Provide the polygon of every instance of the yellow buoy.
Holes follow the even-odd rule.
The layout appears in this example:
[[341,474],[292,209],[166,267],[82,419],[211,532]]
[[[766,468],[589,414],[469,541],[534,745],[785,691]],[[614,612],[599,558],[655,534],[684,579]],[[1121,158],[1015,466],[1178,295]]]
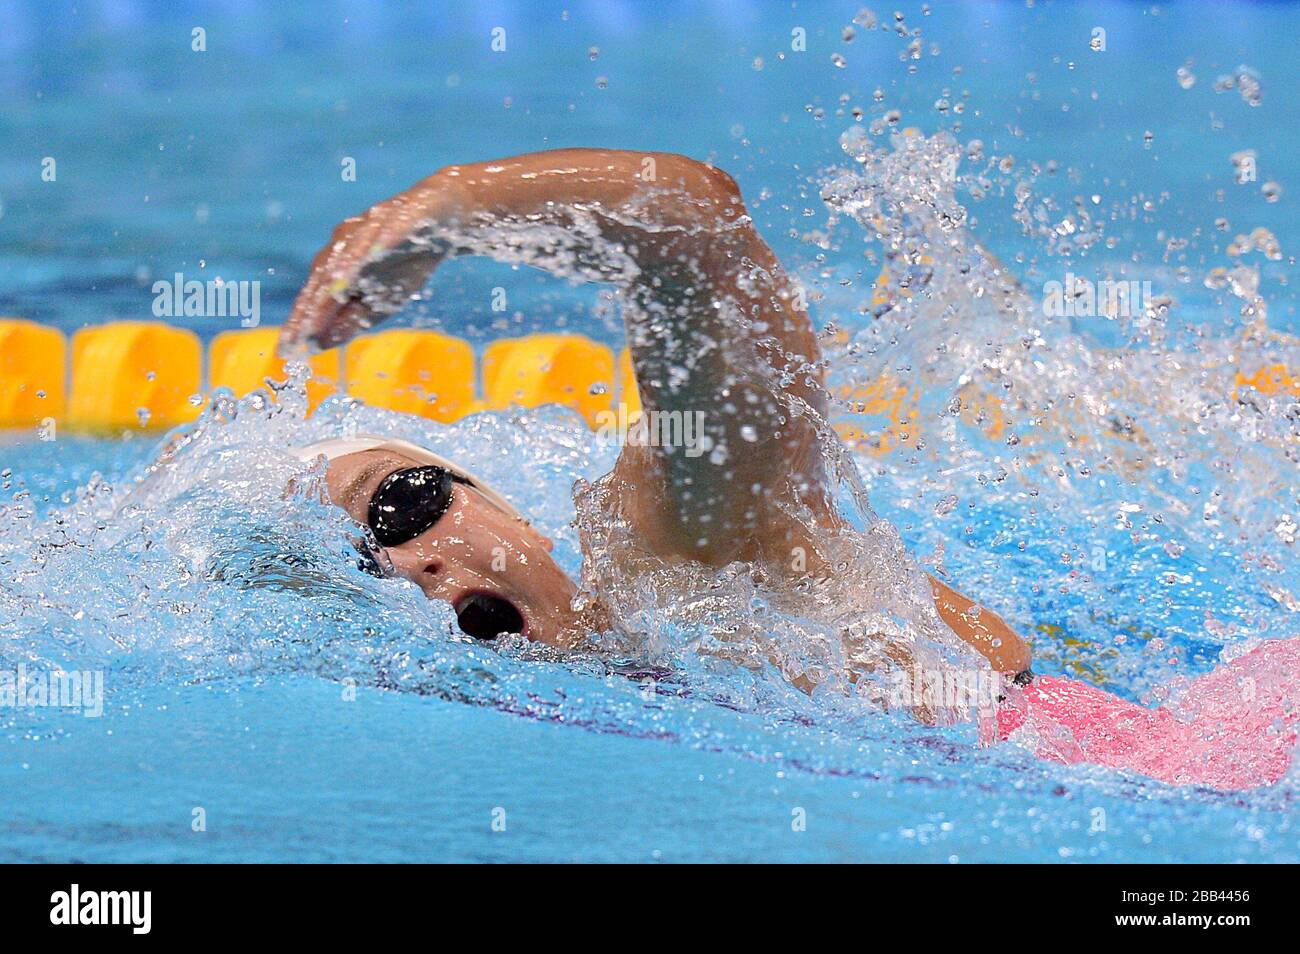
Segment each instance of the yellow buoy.
[[573,408],[594,428],[598,424],[597,415],[610,409],[615,371],[613,354],[610,349],[581,335],[559,334],[538,334],[522,338],[500,340],[488,346],[483,359],[484,392],[488,406],[494,408],[517,406],[529,408],[554,403]]
[[1242,372],[1238,372],[1235,383],[1238,389],[1243,386],[1250,386],[1263,394],[1275,394],[1288,392],[1300,398],[1300,375],[1293,375],[1285,364],[1273,364],[1258,369],[1253,376],[1248,377]]
[[[284,361],[275,352],[280,329],[269,327],[226,331],[217,335],[211,342],[209,353],[209,388],[228,387],[239,397],[264,386],[267,378],[283,382],[288,376]],[[311,356],[309,360],[312,377],[307,384],[308,408],[313,409],[336,389],[340,368],[340,354],[337,348]]]
[[81,329],[73,338],[72,390],[68,413],[71,424],[94,430],[166,428],[195,419],[201,408],[190,399],[201,391],[201,347],[198,337],[191,331],[152,322],[121,321]]
[[865,384],[839,389],[836,396],[848,402],[853,418],[880,417],[886,420],[878,430],[869,430],[856,420],[841,421],[834,426],[841,437],[851,448],[883,455],[901,446],[915,446],[919,425],[919,390],[909,387],[900,377],[887,373],[876,380]]
[[24,319],[0,318],[0,427],[48,426],[64,416],[65,409],[66,342],[60,331]]
[[619,380],[620,384],[619,397],[620,402],[627,407],[627,419],[631,422],[635,422],[642,412],[642,404],[631,356],[630,350],[625,348],[621,353],[619,359]]
[[349,394],[374,406],[450,422],[482,409],[482,403],[476,399],[474,390],[475,370],[473,348],[464,340],[430,331],[396,329],[358,338],[347,347],[345,358],[346,379]]
[[998,440],[1004,438],[1009,424],[1006,411],[1002,403],[995,394],[982,391],[974,382],[969,382],[958,391],[962,401],[960,414],[962,421],[970,426],[979,428],[989,439]]

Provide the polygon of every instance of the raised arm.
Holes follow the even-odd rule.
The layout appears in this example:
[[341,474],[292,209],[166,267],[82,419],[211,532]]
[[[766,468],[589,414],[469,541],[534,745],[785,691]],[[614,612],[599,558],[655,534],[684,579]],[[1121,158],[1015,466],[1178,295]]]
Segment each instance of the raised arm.
[[[827,489],[822,453],[825,402],[815,335],[795,289],[771,250],[756,231],[733,179],[719,169],[678,155],[573,148],[447,168],[340,225],[316,258],[282,335],[282,352],[340,344],[405,306],[447,255],[475,254],[614,284],[623,292],[625,324],[647,423],[701,421],[703,445],[673,446],[657,441],[627,444],[604,488],[617,517],[628,521],[645,550],[662,557],[692,559],[718,567],[734,560],[762,560],[788,567],[793,547],[816,552],[807,530],[840,525]],[[1003,670],[1027,664],[1028,652],[1006,625],[972,611],[972,602],[938,583],[935,598],[945,622]]]
[[409,190],[340,225],[318,257],[285,329],[283,347],[336,345],[403,307],[445,255],[471,253],[613,283],[624,292],[627,335],[648,424],[668,422],[670,433],[687,433],[698,421],[702,440],[687,446],[664,446],[656,439],[624,449],[614,484],[627,487],[621,509],[653,551],[719,564],[776,550],[788,557],[787,505],[798,495],[824,508],[823,479],[814,426],[805,411],[823,410],[814,333],[779,262],[755,230],[733,179],[714,167],[672,154],[575,149],[444,168]]

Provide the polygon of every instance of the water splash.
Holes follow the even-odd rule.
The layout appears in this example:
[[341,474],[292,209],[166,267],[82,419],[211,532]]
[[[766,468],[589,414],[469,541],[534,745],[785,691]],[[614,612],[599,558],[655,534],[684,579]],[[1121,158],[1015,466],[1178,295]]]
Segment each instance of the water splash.
[[[1231,245],[1232,265],[1206,279],[1239,302],[1239,331],[1227,338],[1169,326],[1177,302],[1163,295],[1136,314],[1119,315],[1131,345],[1119,351],[1090,346],[1068,320],[1050,314],[969,232],[967,204],[1005,190],[1021,227],[1060,259],[1097,245],[1104,231],[1083,205],[1063,214],[1032,197],[1034,175],[950,137],[895,134],[886,149],[856,133],[844,142],[856,166],[827,176],[828,235],[861,225],[893,282],[879,307],[857,288],[826,300],[829,384],[841,430],[868,415],[883,379],[907,381],[892,454],[846,453],[828,439],[826,464],[854,530],[820,540],[835,576],[786,593],[752,567],[644,566],[624,574],[602,555],[633,544],[603,498],[614,454],[565,411],[478,415],[446,427],[332,398],[308,419],[302,372],[286,387],[237,400],[220,392],[197,424],[172,435],[160,460],[118,487],[95,477],[65,503],[41,514],[20,489],[0,531],[0,621],[6,665],[109,669],[115,693],[156,680],[214,681],[302,672],[468,702],[607,730],[762,750],[746,728],[715,732],[717,704],[778,724],[802,719],[855,739],[876,731],[928,738],[892,719],[874,727],[899,650],[927,667],[969,667],[970,655],[941,625],[899,530],[940,542],[933,520],[963,519],[992,527],[986,558],[948,552],[941,560],[957,572],[985,572],[981,595],[1014,621],[1039,622],[1039,665],[1111,682],[1130,695],[1161,702],[1171,675],[1294,625],[1297,413],[1292,389],[1264,375],[1238,382],[1238,368],[1300,367],[1295,342],[1270,332],[1253,255],[1272,261],[1281,253],[1269,232],[1253,229]],[[356,567],[356,527],[323,500],[321,474],[284,453],[287,446],[364,430],[438,446],[502,488],[557,542],[557,559],[596,598],[617,609],[610,632],[596,635],[592,653],[557,659],[541,648],[507,640],[493,652],[462,640],[448,611],[400,580],[377,580]],[[540,226],[532,230],[466,232],[458,242],[583,279],[630,266],[614,253],[593,262],[569,233]],[[1115,588],[1156,582],[1160,633],[1142,619],[1106,613]],[[926,503],[916,525],[881,519],[866,496],[878,486],[886,499]],[[573,674],[603,681],[600,692],[565,693]],[[1211,572],[1227,596],[1207,607],[1201,586]],[[672,718],[646,709],[644,682],[652,698],[671,700]],[[1032,607],[997,601],[1027,589],[1042,598]],[[997,587],[998,575],[1014,572],[1041,582]],[[583,480],[576,510],[564,489]]]
[[[1223,648],[1249,636],[1288,635],[1295,630],[1293,534],[1300,441],[1298,390],[1286,373],[1300,362],[1300,341],[1270,331],[1255,256],[1276,261],[1281,249],[1266,228],[1239,235],[1226,252],[1237,264],[1213,270],[1206,283],[1239,302],[1237,332],[1225,335],[1177,321],[1178,302],[1159,288],[1137,308],[1098,317],[1125,330],[1123,348],[1092,345],[1073,318],[1052,313],[1036,295],[972,237],[966,206],[1001,190],[1015,195],[1015,219],[1052,254],[1071,260],[1101,241],[1105,230],[1078,199],[1074,212],[1058,219],[1031,203],[1033,169],[1017,179],[992,161],[961,172],[965,150],[949,135],[894,134],[886,148],[854,132],[843,143],[858,168],[829,173],[822,191],[831,211],[829,228],[846,247],[861,240],[843,226],[850,219],[864,230],[868,254],[885,266],[866,322],[863,292],[825,294],[832,318],[826,339],[839,406],[836,424],[879,457],[872,470],[887,499],[929,501],[928,513],[951,512],[950,500],[965,501],[996,530],[980,539],[990,552],[970,559],[988,587],[1007,577],[1057,581],[1052,592],[1037,582],[1035,608],[994,603],[1007,618],[1033,628],[1045,612],[1058,617],[1035,647],[1040,661],[1099,681],[1112,680],[1140,698],[1189,664],[1203,668]],[[1117,587],[1153,585],[1151,614],[1162,634],[1106,610]],[[1117,278],[1160,273],[1142,264],[1120,268]],[[1204,583],[1227,591],[1208,607]],[[918,512],[916,534],[937,537]],[[1136,549],[1122,562],[1114,553]]]

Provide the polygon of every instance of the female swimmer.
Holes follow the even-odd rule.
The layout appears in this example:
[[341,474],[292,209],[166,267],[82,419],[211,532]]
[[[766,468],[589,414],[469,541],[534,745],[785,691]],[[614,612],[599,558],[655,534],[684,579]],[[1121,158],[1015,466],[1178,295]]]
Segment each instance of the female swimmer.
[[[340,225],[316,259],[281,336],[285,355],[338,345],[403,307],[443,258],[467,253],[539,264],[556,272],[614,284],[623,294],[627,338],[645,411],[702,415],[707,454],[630,440],[596,490],[610,520],[623,522],[637,545],[605,554],[632,575],[648,560],[720,568],[739,562],[753,566],[773,590],[834,573],[819,542],[849,529],[834,505],[823,450],[836,436],[823,424],[827,404],[816,337],[793,284],[754,226],[732,177],[712,166],[673,154],[569,148],[447,168]],[[428,597],[452,603],[464,632],[482,639],[512,631],[557,647],[574,647],[603,624],[602,608],[575,598],[578,589],[549,555],[550,543],[499,495],[455,463],[414,445],[374,438],[328,441],[299,450],[300,457],[328,459],[326,480],[332,500],[372,532],[396,572],[415,582]],[[1141,708],[1078,682],[1032,678],[1028,646],[996,615],[931,576],[929,582],[941,621],[1017,684],[998,718],[1003,734],[1031,730],[1041,755],[1133,769],[1170,781],[1236,787],[1273,781],[1287,768],[1297,714],[1289,674],[1279,682],[1269,657],[1285,655],[1282,673],[1293,674],[1300,641],[1273,642],[1200,680],[1184,698],[1208,704],[1189,714]],[[1269,697],[1234,722],[1223,696],[1242,677]]]

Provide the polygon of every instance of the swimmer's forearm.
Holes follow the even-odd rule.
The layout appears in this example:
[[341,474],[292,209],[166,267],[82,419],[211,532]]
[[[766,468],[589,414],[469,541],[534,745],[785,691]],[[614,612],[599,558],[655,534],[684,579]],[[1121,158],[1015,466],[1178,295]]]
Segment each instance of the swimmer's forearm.
[[[651,447],[626,447],[615,474],[620,484],[633,490],[627,516],[649,549],[715,564],[766,554],[784,563],[797,545],[781,507],[798,486],[821,517],[821,459],[811,417],[797,405],[824,413],[816,339],[809,319],[779,261],[754,228],[735,180],[717,168],[678,155],[582,149],[564,150],[445,169],[434,177],[458,195],[462,214],[501,224],[520,222],[564,227],[587,242],[588,266],[629,292],[624,317]],[[696,443],[676,448],[659,443],[673,426],[691,430]]]
[[995,613],[979,605],[934,577],[929,577],[940,617],[957,635],[986,657],[997,671],[1012,674],[1018,674],[1030,668],[1032,658],[1028,645]]
[[[596,254],[592,262],[570,262],[575,271],[583,264],[611,282],[634,277],[619,272],[617,257],[632,261],[648,282],[660,261],[682,250],[683,243],[707,247],[725,225],[743,218],[744,209],[738,193],[726,174],[678,155],[571,148],[443,168],[409,189],[341,223],[313,261],[308,280],[297,298],[281,339],[286,351],[306,343],[325,348],[341,342],[400,308],[447,252],[472,251],[503,258],[527,246],[511,242],[511,233],[544,249],[546,239],[525,232],[539,225],[570,229],[575,243]],[[474,229],[491,233],[478,249],[450,247]],[[573,228],[580,217],[589,228]]]
[[[314,261],[308,281],[296,301],[284,334],[285,344],[335,345],[402,306],[445,254],[469,251],[506,259],[531,250],[541,267],[570,270],[639,288],[641,301],[688,309],[693,325],[725,325],[724,317],[705,303],[724,297],[734,298],[746,318],[760,310],[763,334],[810,361],[818,354],[811,328],[778,261],[754,231],[735,183],[722,171],[679,155],[571,148],[444,168],[411,188],[341,223]],[[539,225],[566,228],[577,253],[570,262],[543,259],[554,239],[529,233]],[[457,248],[455,243],[477,229],[478,247]],[[741,337],[744,329],[732,327],[717,340]]]
[[797,491],[824,509],[821,463],[813,421],[803,408],[824,413],[816,337],[791,281],[753,226],[735,182],[723,171],[679,155],[574,148],[444,168],[416,186],[341,224],[319,255],[282,336],[282,351],[310,342],[320,348],[339,344],[401,307],[445,255],[472,253],[617,283],[626,292],[628,337],[647,421],[664,411],[680,433],[700,420],[709,446],[627,448],[619,464],[629,486],[659,485],[668,493],[648,519],[665,525],[661,550],[724,563],[759,548],[784,558],[788,534],[764,529],[790,521],[775,512]]
[[[608,238],[634,238],[656,228],[686,228],[693,224],[715,232],[722,222],[733,221],[744,215],[744,206],[725,172],[675,154],[593,149],[560,149],[483,162],[444,167],[412,190],[431,198],[444,216],[446,206],[438,193],[447,192],[456,195],[459,215],[466,220],[482,213],[491,221],[522,219],[568,224],[574,210],[588,210],[613,217],[600,225]],[[675,196],[689,198],[688,202],[663,200]]]

